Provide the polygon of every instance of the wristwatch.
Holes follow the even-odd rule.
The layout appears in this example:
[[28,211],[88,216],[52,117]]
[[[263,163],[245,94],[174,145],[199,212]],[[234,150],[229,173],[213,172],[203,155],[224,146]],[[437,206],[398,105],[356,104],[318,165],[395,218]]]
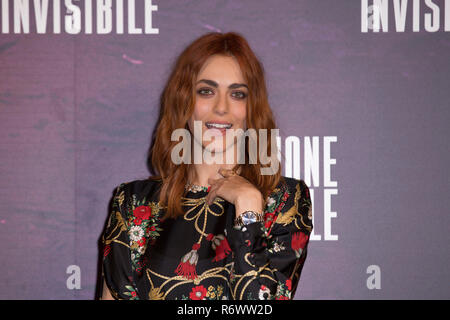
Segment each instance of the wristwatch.
[[263,214],[252,211],[246,211],[235,218],[235,225],[240,226],[242,226],[250,224],[256,222],[263,222],[264,220],[264,216]]

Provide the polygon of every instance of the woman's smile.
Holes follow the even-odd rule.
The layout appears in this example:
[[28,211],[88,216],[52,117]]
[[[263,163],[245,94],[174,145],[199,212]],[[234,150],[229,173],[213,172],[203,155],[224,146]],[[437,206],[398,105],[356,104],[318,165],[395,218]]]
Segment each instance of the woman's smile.
[[222,135],[222,136],[226,135],[226,132],[227,130],[232,128],[233,124],[231,123],[219,121],[209,121],[205,123],[205,127],[209,130],[210,130],[210,134],[214,136]]

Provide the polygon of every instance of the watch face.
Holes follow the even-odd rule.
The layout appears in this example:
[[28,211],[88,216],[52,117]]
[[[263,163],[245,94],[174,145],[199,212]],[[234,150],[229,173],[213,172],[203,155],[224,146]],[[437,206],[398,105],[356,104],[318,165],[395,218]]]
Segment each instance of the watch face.
[[252,212],[246,212],[242,214],[242,220],[243,224],[247,225],[248,224],[253,223],[257,221],[257,219],[256,215]]

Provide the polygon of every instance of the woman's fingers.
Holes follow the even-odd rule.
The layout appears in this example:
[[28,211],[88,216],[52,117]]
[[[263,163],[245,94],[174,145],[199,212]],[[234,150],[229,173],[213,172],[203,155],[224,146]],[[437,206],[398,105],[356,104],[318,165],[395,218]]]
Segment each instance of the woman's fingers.
[[[216,197],[219,196],[223,198],[228,201],[232,202],[236,195],[235,194],[241,185],[244,179],[232,170],[221,168],[217,171],[223,178],[216,179],[210,178],[208,180],[208,184],[210,184],[209,192],[205,200],[208,205],[211,205]],[[226,194],[224,194],[225,190],[222,188],[226,188]]]
[[219,188],[221,184],[220,181],[224,178],[220,179],[216,179],[210,178],[209,177],[208,182],[210,185],[207,197],[206,196],[206,201],[208,205],[212,204],[215,198],[217,193],[217,189]]
[[[206,198],[206,201],[208,205],[212,204],[217,194],[217,192],[221,185],[220,180],[222,179],[210,179],[212,178],[208,179],[208,184],[209,182],[210,186],[208,194]],[[210,181],[211,180],[213,181]]]
[[226,169],[222,168],[219,168],[218,173],[222,175],[223,176],[225,176],[226,172]]
[[206,198],[206,201],[208,205],[211,205],[214,201],[217,195],[218,189],[217,187],[213,188],[214,187],[211,187],[209,192]]
[[232,170],[221,168],[220,168],[218,172],[224,177],[226,178],[232,176],[236,175],[236,173]]

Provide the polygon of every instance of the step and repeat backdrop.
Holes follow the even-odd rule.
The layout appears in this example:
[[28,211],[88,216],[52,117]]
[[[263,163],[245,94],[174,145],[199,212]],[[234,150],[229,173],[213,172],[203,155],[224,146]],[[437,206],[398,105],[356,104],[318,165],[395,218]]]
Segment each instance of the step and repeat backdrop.
[[449,207],[450,39],[450,0],[348,0],[259,0],[249,1],[227,0],[79,0],[0,0],[0,299],[94,299],[98,293],[99,240],[104,227],[113,190],[120,183],[148,177],[147,154],[159,112],[160,97],[174,62],[183,49],[196,38],[208,32],[238,32],[246,38],[265,68],[270,103],[280,130],[278,144],[281,150],[283,175],[305,180],[312,196],[314,231],[310,239],[309,252],[294,299],[450,299]]

